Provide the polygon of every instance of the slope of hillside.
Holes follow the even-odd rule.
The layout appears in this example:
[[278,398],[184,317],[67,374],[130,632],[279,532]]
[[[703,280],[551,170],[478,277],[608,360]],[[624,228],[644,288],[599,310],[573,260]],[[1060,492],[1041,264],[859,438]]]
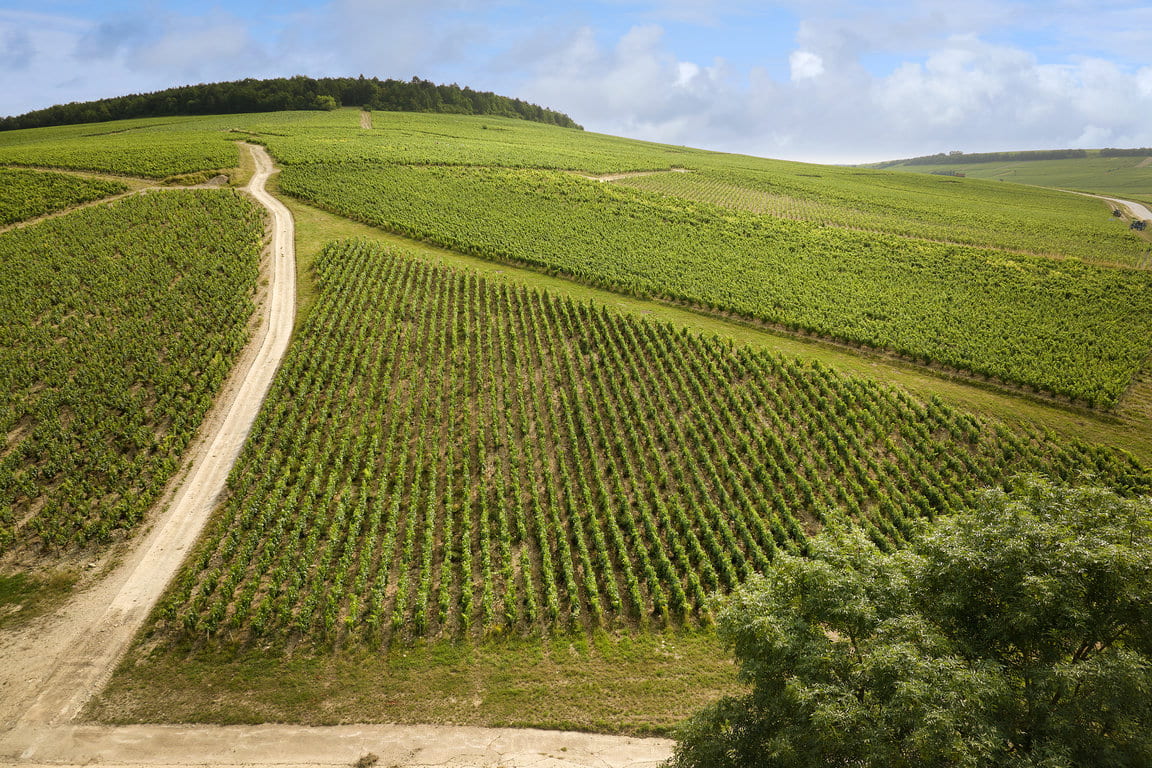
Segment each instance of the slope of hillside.
[[1114,156],[1104,156],[1097,150],[1089,150],[1081,157],[1050,159],[1029,159],[1026,153],[1018,153],[1024,156],[990,159],[979,162],[958,162],[944,158],[931,162],[912,163],[899,161],[876,165],[889,170],[926,174],[956,173],[968,178],[1068,189],[1116,196],[1146,201],[1152,200],[1152,150],[1144,154],[1129,154]]
[[[367,719],[542,725],[644,733],[664,730],[705,698],[735,684],[708,628],[707,594],[731,588],[783,551],[803,551],[808,532],[845,513],[887,546],[913,536],[918,520],[958,508],[982,485],[1007,483],[1015,471],[1039,471],[1072,481],[1086,474],[1131,493],[1148,491],[1149,470],[1121,451],[1076,440],[1075,418],[1094,425],[1115,417],[1086,409],[1112,407],[1144,380],[1152,343],[1152,273],[1136,268],[1144,243],[1112,220],[1105,202],[1015,185],[771,161],[633,141],[495,117],[342,110],[139,120],[1,133],[0,163],[87,169],[157,178],[235,170],[238,140],[263,144],[283,167],[278,189],[309,205],[482,260],[495,281],[360,244],[335,245],[302,273],[313,302],[208,533],[151,619],[150,630],[94,711],[107,720],[328,722]],[[867,380],[869,366],[902,368],[994,389],[1001,404],[1023,394],[1066,408],[1063,432],[973,414]],[[816,335],[863,379],[627,315],[637,307],[672,307],[753,333],[766,328],[796,346]],[[539,291],[543,276],[568,288],[577,301]],[[139,290],[141,303],[167,295],[161,286]]]
[[116,182],[51,172],[0,168],[0,228],[13,223],[24,221],[86,202],[103,198],[127,190],[126,185]]
[[140,118],[300,110],[331,110],[344,104],[373,109],[489,115],[521,119],[580,129],[567,115],[519,100],[455,85],[438,85],[415,77],[408,81],[372,78],[311,78],[298,75],[291,78],[254,79],[182,86],[144,94],[135,94],[87,102],[64,104],[0,119],[0,131]]
[[0,458],[0,555],[16,548],[54,550],[101,542],[138,524],[170,477],[246,336],[264,222],[249,202],[230,192],[174,191],[139,195],[0,235],[0,434],[7,435]]
[[[468,677],[478,704],[444,707],[453,722],[507,723],[512,714],[494,676],[520,669],[554,639],[598,648],[612,633],[625,649],[658,638],[689,662],[687,673],[662,672],[662,687],[649,691],[634,662],[619,661],[618,695],[633,698],[636,711],[605,715],[619,700],[586,701],[579,715],[565,694],[532,703],[531,724],[629,731],[667,728],[676,721],[658,697],[684,695],[695,685],[714,689],[724,675],[689,628],[708,626],[708,594],[729,590],[783,551],[804,552],[806,532],[842,509],[887,547],[911,535],[917,521],[971,504],[973,490],[1030,470],[1073,481],[1084,472],[1133,494],[1152,489],[1152,476],[1121,452],[1051,439],[828,371],[502,283],[356,242],[331,245],[318,262],[319,294],[268,399],[210,530],[157,610],[139,649],[100,708],[108,717],[195,720],[233,705],[243,720],[302,718],[327,723],[333,712],[358,712],[361,719],[418,720],[430,711],[427,700],[390,693],[383,708],[377,691],[339,685],[306,697],[318,711],[302,713],[293,694],[301,667],[379,679],[390,690],[425,664],[434,676],[438,655],[459,640],[451,665]],[[246,667],[242,679],[262,692],[257,703],[225,681]],[[509,635],[526,654],[509,661],[494,640]],[[569,664],[600,665],[599,654],[579,650]],[[155,691],[156,678],[179,680],[166,694]],[[188,706],[197,699],[216,702],[207,710]]]

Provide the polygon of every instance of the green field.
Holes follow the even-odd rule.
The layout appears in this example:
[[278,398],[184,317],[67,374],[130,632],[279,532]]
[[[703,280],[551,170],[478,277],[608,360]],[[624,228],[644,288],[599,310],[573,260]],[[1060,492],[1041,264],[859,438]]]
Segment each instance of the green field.
[[920,165],[884,165],[889,170],[919,173],[931,173],[941,171],[953,171],[971,178],[1083,191],[1152,202],[1152,164],[1148,163],[1149,157],[1102,157],[1090,151],[1088,157],[1053,160],[1016,160],[973,163],[943,163]]
[[30,219],[125,191],[127,187],[123,183],[72,176],[60,173],[35,171],[19,169],[0,168],[0,227]]
[[211,404],[246,336],[264,222],[253,205],[232,193],[175,191],[132,196],[108,206],[93,207],[0,235],[0,434],[7,435],[0,457],[0,554],[13,549],[52,550],[108,541],[113,534],[133,528],[159,495]]
[[1099,200],[1053,191],[927,175],[898,177],[888,173],[881,177],[858,170],[846,173],[838,168],[824,174],[783,179],[777,174],[762,171],[717,169],[688,174],[663,174],[622,179],[617,184],[741,210],[824,225],[1060,257],[1072,257],[1091,262],[1129,266],[1146,264],[1150,244],[1128,230],[1127,223],[1111,216],[1111,205]]
[[207,121],[191,121],[187,119],[150,118],[138,120],[0,132],[0,164],[68,168],[158,179],[191,172],[235,167],[238,163],[235,136]]
[[[281,181],[281,190],[366,222],[467,253],[533,266],[634,295],[675,299],[719,311],[728,311],[788,329],[811,332],[1037,388],[1101,406],[1114,404],[1152,349],[1152,307],[1140,299],[1152,289],[1152,273],[860,232],[728,210],[669,197],[633,192],[555,172],[425,166],[388,166],[372,169],[320,166],[288,167]],[[1067,310],[1055,317],[1050,309],[1057,300]]]
[[[91,715],[110,722],[448,722],[663,734],[703,702],[735,689],[731,667],[710,629],[710,595],[727,592],[783,552],[800,552],[828,518],[851,517],[886,548],[903,545],[924,521],[968,505],[980,489],[1028,471],[1147,494],[1152,341],[1152,273],[1139,267],[1149,244],[1114,220],[1103,202],[1009,183],[790,163],[658,145],[499,117],[374,112],[369,130],[348,110],[134,120],[0,133],[0,164],[120,174],[129,187],[240,169],[236,141],[264,144],[282,167],[277,189],[292,198],[302,259],[297,334],[208,528]],[[263,224],[251,203],[222,190],[139,194],[0,235],[0,379],[7,439],[0,461],[0,550],[68,553],[130,534],[172,472],[246,335]],[[21,600],[48,610],[71,586],[70,576],[24,578],[7,559],[0,577],[0,607]],[[588,176],[655,171],[604,182]],[[82,202],[59,195],[54,211]],[[368,239],[332,242],[349,231]]]
[[[694,687],[717,691],[728,673],[711,648],[682,631],[709,625],[708,594],[730,589],[782,551],[804,552],[806,534],[828,516],[848,513],[887,546],[905,540],[917,522],[971,503],[973,490],[1029,470],[1072,481],[1087,474],[1133,493],[1152,490],[1152,476],[1122,453],[1017,429],[827,370],[499,281],[357,241],[328,246],[316,264],[318,295],[267,400],[209,531],[159,607],[135,654],[96,711],[105,718],[250,721],[283,718],[335,723],[344,711],[391,720],[514,723],[644,732],[668,729],[678,717],[656,702]],[[613,689],[636,710],[608,717],[619,697],[573,711],[569,694],[550,701],[559,686],[645,638],[663,638],[696,672],[655,682],[636,669],[659,658],[619,660]],[[396,693],[423,675],[440,681],[447,672],[488,705],[430,707],[429,697]],[[527,719],[514,719],[524,697],[491,700],[513,669],[538,696]],[[586,649],[542,673],[518,666],[573,642]],[[298,688],[304,669],[346,682],[304,693]],[[390,706],[381,708],[356,680],[372,674]],[[156,697],[155,680],[169,680],[170,693]]]
[[399,639],[696,623],[706,614],[708,593],[729,588],[769,563],[776,551],[803,552],[807,532],[835,510],[845,510],[883,544],[903,542],[918,520],[971,504],[973,490],[1030,470],[1069,480],[1084,472],[1137,493],[1152,489],[1152,478],[1124,455],[1015,431],[854,379],[648,323],[396,255],[365,244],[331,245],[317,266],[320,295],[270,395],[232,480],[231,497],[159,615],[176,635],[383,644]]
[[[472,116],[377,113],[371,129],[361,129],[357,110],[142,120],[0,133],[0,160],[158,176],[235,166],[234,139],[263,142],[284,165],[281,190],[334,212],[462,252],[537,268],[617,291],[681,303],[766,324],[782,332],[811,334],[1102,408],[1115,408],[1152,352],[1151,274],[1106,265],[1141,263],[1148,243],[1112,220],[1104,203],[1049,191],[970,180],[780,162],[637,142],[519,120]],[[677,167],[693,171],[603,184],[567,171],[589,174]]]

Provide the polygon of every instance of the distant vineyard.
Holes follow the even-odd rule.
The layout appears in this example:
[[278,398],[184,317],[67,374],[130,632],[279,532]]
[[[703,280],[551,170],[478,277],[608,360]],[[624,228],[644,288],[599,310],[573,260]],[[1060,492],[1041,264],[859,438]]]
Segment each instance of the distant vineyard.
[[967,182],[963,187],[944,180],[906,174],[898,184],[872,176],[846,187],[843,170],[830,175],[823,183],[797,184],[797,179],[775,174],[714,170],[690,174],[662,174],[622,179],[617,184],[736,209],[828,225],[950,242],[1080,258],[1085,261],[1132,265],[1141,263],[1149,245],[1117,221],[1110,221],[1108,210],[1100,200],[1061,193],[986,182]]
[[[1038,390],[1104,409],[1116,405],[1152,352],[1152,274],[1038,257],[1021,251],[1069,256],[1104,264],[1144,262],[1147,244],[1118,224],[1100,202],[1018,185],[772,161],[645,143],[503,118],[378,112],[370,129],[362,129],[355,110],[139,120],[0,133],[0,163],[54,165],[157,177],[236,165],[235,139],[264,143],[283,165],[282,190],[339,214],[480,257],[526,264],[605,288],[681,302],[794,331],[887,351],[911,360]],[[558,171],[603,172],[671,168],[686,167],[695,172],[599,184]]]
[[162,120],[151,119],[98,124],[35,129],[0,133],[0,164],[70,168],[160,179],[170,176],[204,170],[230,168],[238,165],[238,151],[234,143],[239,136],[204,129],[187,119],[173,126]]
[[1152,273],[1102,268],[1081,263],[860,232],[762,216],[591,182],[556,172],[469,168],[385,166],[362,168],[310,165],[285,169],[280,186],[285,192],[354,218],[468,253],[529,264],[605,287],[644,296],[670,297],[796,329],[801,329],[1033,387],[1102,406],[1114,404],[1152,349]]
[[450,116],[397,112],[373,112],[373,131],[359,130],[357,113],[345,110],[321,115],[295,114],[246,116],[245,122],[271,150],[278,162],[295,165],[370,164],[419,164],[561,169],[603,173],[631,170],[665,169],[688,160],[698,161],[714,155],[705,151],[641,142],[607,135],[557,129],[551,126],[520,120],[475,116]]
[[259,210],[240,196],[221,192],[169,192],[129,197],[110,206],[94,207],[0,235],[0,435],[6,436],[0,451],[0,553],[20,546],[50,549],[107,541],[114,531],[132,528],[156,499],[213,400],[233,358],[245,340],[264,226]]
[[59,173],[0,168],[0,227],[122,192],[127,189],[123,184],[104,180],[83,178]]
[[1152,478],[1122,453],[1006,428],[878,385],[511,284],[498,283],[356,242],[330,245],[317,263],[320,296],[285,361],[230,482],[230,496],[158,611],[156,631],[175,637],[382,644],[419,637],[542,632],[703,622],[709,592],[729,589],[783,551],[804,552],[807,532],[835,510],[844,510],[885,546],[908,537],[913,521],[971,504],[973,490],[1026,470],[1071,480],[1086,472],[1130,492],[1152,491]]

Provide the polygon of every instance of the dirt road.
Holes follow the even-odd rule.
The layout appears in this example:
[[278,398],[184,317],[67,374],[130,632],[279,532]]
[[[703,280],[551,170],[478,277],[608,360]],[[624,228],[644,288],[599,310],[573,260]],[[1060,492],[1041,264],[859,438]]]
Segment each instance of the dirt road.
[[8,753],[0,743],[0,765],[23,766],[98,763],[102,766],[251,766],[255,765],[350,766],[365,755],[377,755],[379,768],[402,766],[406,768],[482,766],[569,768],[654,768],[670,754],[671,742],[661,739],[637,739],[566,732],[464,727],[375,725],[314,728],[282,725],[256,726],[165,726],[144,725],[119,727],[67,726],[27,730],[23,735],[30,746],[20,752]]
[[268,288],[258,326],[206,422],[179,478],[157,508],[163,510],[109,576],[94,587],[77,595],[58,614],[19,633],[6,634],[0,642],[0,728],[61,724],[72,720],[91,696],[101,688],[199,534],[224,486],[228,475],[288,345],[295,316],[295,270],[293,220],[285,207],[262,189],[274,167],[264,148],[250,147],[259,167],[247,189],[272,215],[272,246],[267,269]]
[[1127,208],[1131,216],[1137,219],[1146,220],[1152,220],[1152,210],[1140,203],[1115,198],[1100,196],[1104,199],[1114,204]]
[[631,178],[657,175],[669,173],[690,173],[690,169],[680,168],[672,168],[667,170],[645,171],[635,171],[598,175],[576,174],[588,179],[603,182],[611,182]]

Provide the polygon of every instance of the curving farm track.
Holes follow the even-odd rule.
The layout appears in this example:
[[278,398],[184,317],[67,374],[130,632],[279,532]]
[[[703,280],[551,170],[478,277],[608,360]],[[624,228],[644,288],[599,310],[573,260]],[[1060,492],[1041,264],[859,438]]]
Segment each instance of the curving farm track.
[[242,354],[220,398],[207,419],[181,475],[180,485],[161,502],[162,514],[107,579],[77,596],[57,616],[37,627],[33,636],[5,637],[0,646],[0,725],[19,731],[65,723],[75,718],[89,698],[101,688],[205,525],[288,346],[295,318],[295,269],[293,221],[287,208],[263,189],[275,167],[262,147],[248,146],[258,166],[247,191],[271,212],[272,242],[267,272],[268,290],[254,337]]

